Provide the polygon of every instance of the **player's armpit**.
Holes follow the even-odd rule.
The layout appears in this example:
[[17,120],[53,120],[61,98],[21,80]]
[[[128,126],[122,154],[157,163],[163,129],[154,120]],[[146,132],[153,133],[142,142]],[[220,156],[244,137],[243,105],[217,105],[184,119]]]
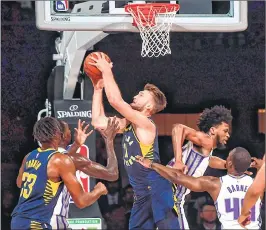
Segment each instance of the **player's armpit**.
[[22,182],[22,176],[24,171],[24,167],[26,162],[26,160],[29,154],[27,154],[24,158],[22,162],[21,166],[19,170],[19,173],[16,180],[17,187],[21,188]]
[[76,169],[73,162],[69,156],[61,154],[56,154],[53,158],[54,164],[57,168],[59,175],[62,179],[68,190],[77,207],[80,208],[84,208],[94,203],[101,195],[106,194],[106,191],[101,187],[97,189],[94,189],[92,192],[88,193],[84,192],[83,188],[79,182],[76,177]]

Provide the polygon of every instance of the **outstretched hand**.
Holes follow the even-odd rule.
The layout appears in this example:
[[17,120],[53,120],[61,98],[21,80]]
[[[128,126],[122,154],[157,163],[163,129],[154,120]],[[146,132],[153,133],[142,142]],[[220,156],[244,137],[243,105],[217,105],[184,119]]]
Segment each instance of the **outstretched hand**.
[[79,127],[75,128],[75,143],[79,146],[83,145],[85,142],[88,136],[90,136],[92,134],[93,130],[92,130],[88,133],[86,133],[90,125],[88,124],[87,124],[84,129],[83,127],[85,123],[85,121],[80,122],[82,121],[79,118],[78,122],[78,126]]
[[94,62],[95,60],[95,63],[91,62],[89,62],[89,64],[95,66],[102,72],[103,72],[107,70],[111,70],[112,66],[113,68],[113,64],[112,62],[110,63],[106,60],[105,55],[101,52],[96,52],[97,58],[93,57],[94,56],[90,57]]
[[108,121],[107,128],[103,130],[104,129],[97,129],[101,134],[104,139],[112,140],[114,139],[116,135],[119,130],[120,126],[119,128],[119,123],[116,119],[116,116],[112,118],[108,118]]

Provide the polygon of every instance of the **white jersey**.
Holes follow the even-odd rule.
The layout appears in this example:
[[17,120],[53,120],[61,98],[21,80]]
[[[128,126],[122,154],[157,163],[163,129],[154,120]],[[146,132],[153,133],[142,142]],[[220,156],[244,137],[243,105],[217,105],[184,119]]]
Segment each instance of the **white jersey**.
[[[54,209],[53,215],[50,222],[52,229],[66,229],[68,228],[68,224],[67,220],[68,216],[70,199],[70,194],[67,189],[65,185],[64,186],[59,197],[56,205]],[[63,148],[59,147],[57,151],[64,154],[68,152]]]
[[[231,175],[227,175],[220,178],[221,184],[221,188],[217,200],[215,204],[217,211],[218,217],[222,225],[222,229],[244,229],[239,225],[237,220],[240,214],[243,200],[247,191],[249,187],[253,182],[253,179],[249,176],[244,174],[243,176],[237,177]],[[251,223],[245,227],[248,229],[259,229],[260,225],[260,208],[261,200],[259,199],[251,210]]]
[[[208,156],[206,156],[200,153],[196,152],[193,148],[193,143],[189,141],[186,145],[182,147],[182,162],[187,166],[188,170],[187,175],[195,177],[198,177],[203,176],[209,164],[210,156],[212,155],[212,151],[210,152]],[[190,193],[190,190],[185,187],[181,185],[177,185],[176,195],[178,199],[179,200],[180,200]],[[168,166],[173,166],[175,159],[172,159],[168,164]]]
[[[187,175],[195,177],[198,177],[203,176],[209,164],[209,161],[212,154],[212,150],[208,156],[202,155],[204,154],[199,153],[193,149],[193,143],[189,141],[187,144],[182,147],[182,161],[188,168],[188,170]],[[186,218],[184,208],[183,208],[185,201],[185,196],[190,193],[189,189],[181,185],[174,185],[176,191],[175,192],[175,203],[177,207],[179,213],[178,217],[179,225],[181,230],[185,229],[188,230],[189,226]],[[172,159],[168,164],[168,166],[173,166],[176,159]]]

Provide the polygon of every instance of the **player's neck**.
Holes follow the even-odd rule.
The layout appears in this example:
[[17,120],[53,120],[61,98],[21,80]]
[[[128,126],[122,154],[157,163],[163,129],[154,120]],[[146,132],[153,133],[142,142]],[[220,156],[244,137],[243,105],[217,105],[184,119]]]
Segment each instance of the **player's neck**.
[[243,173],[236,173],[238,172],[228,170],[228,173],[227,174],[234,177],[239,177],[243,176]]
[[41,149],[44,150],[51,148],[53,149],[57,149],[58,147],[59,146],[53,143],[41,143],[42,145]]
[[213,150],[217,148],[217,145],[216,138],[214,138],[211,134],[207,132],[206,134],[212,139],[213,144],[212,145],[213,147],[212,148]]

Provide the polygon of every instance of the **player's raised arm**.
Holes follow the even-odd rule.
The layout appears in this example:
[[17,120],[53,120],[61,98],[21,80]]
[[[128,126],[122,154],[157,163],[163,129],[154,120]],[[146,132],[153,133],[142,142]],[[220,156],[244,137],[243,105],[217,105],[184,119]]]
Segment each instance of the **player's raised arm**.
[[91,58],[96,62],[91,64],[96,66],[97,68],[101,70],[104,82],[105,91],[107,96],[107,98],[112,107],[113,107],[123,116],[128,120],[136,125],[141,128],[152,130],[154,129],[154,125],[153,124],[148,118],[148,117],[142,114],[138,111],[134,109],[127,103],[123,100],[121,93],[115,81],[111,68],[110,64],[106,61],[105,57],[98,54],[98,59],[94,58]]
[[148,159],[143,157],[137,156],[136,158],[138,162],[144,166],[144,167],[153,169],[154,170],[162,176],[167,179],[171,181],[172,183],[182,185],[191,190],[197,192],[207,192],[211,195],[214,200],[217,198],[219,190],[220,182],[218,178],[207,176],[199,177],[197,178],[186,175],[180,172],[180,170],[174,168],[170,168],[157,163],[153,163],[152,161]]
[[[108,121],[108,117],[106,117],[103,104],[103,98],[102,100],[103,95],[103,91],[104,83],[102,78],[95,83],[93,84],[94,88],[93,98],[92,103],[92,126],[93,124],[94,128],[101,129],[106,129]],[[122,132],[126,125],[126,119],[124,119],[116,118],[116,121],[119,122],[119,128],[118,132]]]
[[173,124],[172,135],[172,140],[175,158],[175,163],[174,167],[183,171],[186,172],[186,167],[182,161],[182,147],[185,140],[189,140],[190,141],[194,144],[198,146],[202,147],[208,150],[209,151],[211,151],[212,147],[212,141],[208,136],[208,135],[202,132],[198,131],[195,130],[191,128],[181,124],[175,124],[174,126]]
[[[105,167],[84,157],[79,154],[71,154],[70,156],[74,163],[76,167],[76,169],[81,171],[88,175],[99,179],[103,179],[109,181],[115,181],[118,179],[119,175],[118,168],[118,164],[115,152],[114,150],[113,141],[119,128],[119,124],[116,120],[116,117],[112,118],[114,119],[109,118],[107,128],[104,130],[99,130],[101,133],[105,141],[107,154],[108,157],[107,162],[107,166]],[[80,132],[79,127],[76,131],[76,132]]]
[[106,188],[102,183],[98,183],[91,192],[87,193],[85,192],[76,177],[76,169],[73,162],[70,157],[64,154],[55,154],[50,160],[53,167],[56,167],[56,171],[58,172],[58,176],[62,179],[68,190],[77,207],[81,209],[91,205],[92,204],[98,200],[101,195],[105,195],[107,194],[107,190]]

